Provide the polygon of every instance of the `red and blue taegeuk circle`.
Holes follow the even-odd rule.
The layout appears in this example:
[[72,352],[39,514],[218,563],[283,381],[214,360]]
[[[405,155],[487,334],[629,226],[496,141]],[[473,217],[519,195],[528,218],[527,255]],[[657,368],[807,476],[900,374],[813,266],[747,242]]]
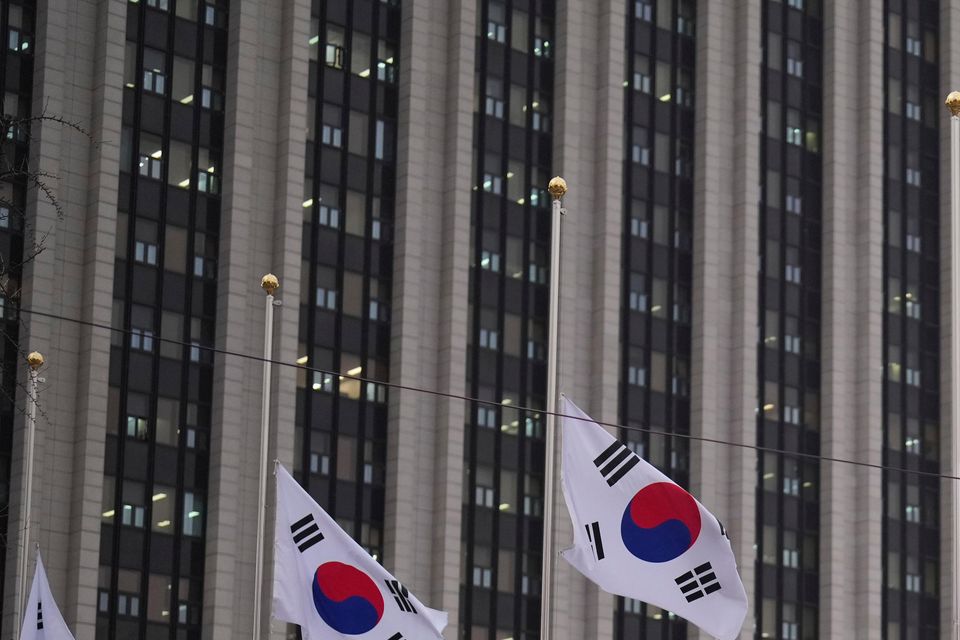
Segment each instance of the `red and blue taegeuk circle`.
[[372,579],[365,573],[353,566],[336,561],[320,564],[315,573],[313,583],[313,600],[318,613],[327,625],[341,634],[356,635],[366,633],[375,627],[382,618],[384,610],[384,602],[382,594]]
[[669,482],[657,482],[645,486],[635,494],[626,507],[621,522],[621,536],[625,546],[631,554],[646,562],[661,563],[675,559],[691,548],[698,538],[701,528],[701,521],[699,507],[691,495],[676,484]]

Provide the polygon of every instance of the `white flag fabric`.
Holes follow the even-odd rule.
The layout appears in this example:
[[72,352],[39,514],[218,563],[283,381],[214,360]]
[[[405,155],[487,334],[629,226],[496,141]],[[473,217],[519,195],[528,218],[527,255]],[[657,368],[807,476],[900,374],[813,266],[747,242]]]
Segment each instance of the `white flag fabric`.
[[362,640],[442,640],[441,632],[447,624],[447,613],[427,608],[362,548],[342,530],[281,465],[277,465],[277,513],[276,517],[273,616],[278,619],[300,625],[304,640],[329,640],[339,638]]
[[23,619],[20,636],[20,640],[75,640],[62,617],[51,592],[39,551],[37,552],[35,573]]
[[651,603],[684,618],[720,640],[733,640],[739,636],[747,610],[747,600],[729,540],[720,522],[692,496],[600,427],[565,397],[561,404],[562,419],[562,488],[574,527],[574,546],[561,555],[580,572],[607,592]]

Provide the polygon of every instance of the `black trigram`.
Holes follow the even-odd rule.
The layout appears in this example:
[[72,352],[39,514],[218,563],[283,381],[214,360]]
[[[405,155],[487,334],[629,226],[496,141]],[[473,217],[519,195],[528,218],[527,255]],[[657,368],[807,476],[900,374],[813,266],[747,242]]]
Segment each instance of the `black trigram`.
[[399,608],[403,611],[416,614],[417,612],[415,608],[409,599],[409,594],[408,589],[396,580],[385,580],[386,583],[391,593],[392,593]]
[[712,568],[711,564],[707,562],[676,578],[675,581],[688,602],[692,602],[704,596],[712,593],[721,589],[721,586]]
[[623,443],[616,441],[595,459],[594,463],[606,480],[609,486],[613,486],[640,461],[639,457],[629,449]]
[[604,553],[602,540],[598,521],[584,526],[587,532],[588,539],[594,552],[595,556],[598,561],[604,559],[605,555]]
[[404,636],[400,633],[398,632],[389,638],[388,640],[404,640]]
[[302,553],[317,543],[324,539],[324,535],[320,532],[318,527],[312,514],[311,513],[294,523],[290,528],[294,542]]
[[38,601],[37,606],[37,630],[41,630],[44,628],[43,623],[42,606],[42,602]]

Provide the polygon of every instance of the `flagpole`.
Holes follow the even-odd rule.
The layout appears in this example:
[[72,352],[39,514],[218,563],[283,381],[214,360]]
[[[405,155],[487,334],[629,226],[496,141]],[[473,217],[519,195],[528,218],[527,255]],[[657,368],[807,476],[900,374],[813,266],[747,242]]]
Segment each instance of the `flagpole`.
[[257,640],[261,637],[262,625],[264,554],[267,488],[268,478],[268,461],[270,409],[273,329],[274,293],[279,287],[278,278],[271,273],[262,277],[261,286],[266,292],[264,347],[263,366],[259,480],[257,541],[256,548],[256,559],[253,631],[253,638]]
[[45,362],[41,353],[34,351],[27,356],[27,362],[30,368],[26,412],[24,443],[24,472],[22,488],[21,514],[23,525],[19,551],[19,583],[15,607],[14,636],[16,636],[21,624],[28,594],[27,589],[31,523],[36,414],[38,394],[39,368]]
[[[953,475],[959,475],[960,465],[960,92],[954,91],[947,96],[946,103],[951,112],[951,287],[951,382],[952,386],[951,401],[951,429],[953,441]],[[953,557],[954,563],[952,592],[954,596],[953,613],[954,637],[960,638],[960,481],[953,480]]]
[[561,222],[563,212],[562,199],[567,191],[566,181],[558,176],[550,180],[548,187],[552,201],[549,307],[548,328],[548,352],[545,439],[546,454],[544,488],[544,524],[542,570],[540,640],[550,640],[553,626],[553,568],[555,557],[553,546],[556,431],[556,418],[558,394],[558,327],[560,280]]

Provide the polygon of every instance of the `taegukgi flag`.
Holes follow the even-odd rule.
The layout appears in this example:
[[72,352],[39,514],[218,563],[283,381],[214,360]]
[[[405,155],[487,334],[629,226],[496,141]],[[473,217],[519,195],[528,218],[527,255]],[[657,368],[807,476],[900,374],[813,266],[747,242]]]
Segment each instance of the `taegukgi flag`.
[[275,560],[273,614],[275,618],[300,625],[304,640],[328,640],[338,638],[358,640],[442,640],[441,632],[447,624],[447,613],[427,608],[336,524],[281,465],[277,465],[277,509],[275,529]]
[[36,560],[36,567],[33,581],[25,611],[21,629],[20,640],[74,640],[74,637],[67,626],[53,598],[40,555],[38,550]]
[[562,402],[562,488],[574,527],[574,547],[561,553],[568,562],[605,591],[656,605],[684,618],[720,640],[733,640],[739,635],[747,610],[747,600],[729,540],[721,523],[692,496],[605,431],[565,397]]

